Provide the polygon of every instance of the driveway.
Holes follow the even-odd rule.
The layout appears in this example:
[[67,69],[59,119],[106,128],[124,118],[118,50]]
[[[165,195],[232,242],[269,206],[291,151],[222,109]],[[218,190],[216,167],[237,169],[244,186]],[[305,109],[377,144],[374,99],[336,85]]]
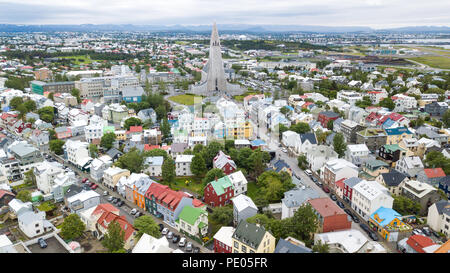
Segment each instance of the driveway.
[[55,237],[51,237],[51,238],[45,240],[48,245],[47,248],[41,248],[39,244],[38,243],[28,246],[28,249],[33,253],[69,253],[57,240]]

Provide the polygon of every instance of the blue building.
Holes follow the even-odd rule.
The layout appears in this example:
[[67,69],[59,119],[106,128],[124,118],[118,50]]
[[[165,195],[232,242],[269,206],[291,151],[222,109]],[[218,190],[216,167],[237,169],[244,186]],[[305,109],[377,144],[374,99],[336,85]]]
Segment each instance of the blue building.
[[124,87],[122,90],[122,100],[128,103],[138,103],[142,101],[142,97],[144,94],[144,89],[140,86],[136,86],[138,87]]

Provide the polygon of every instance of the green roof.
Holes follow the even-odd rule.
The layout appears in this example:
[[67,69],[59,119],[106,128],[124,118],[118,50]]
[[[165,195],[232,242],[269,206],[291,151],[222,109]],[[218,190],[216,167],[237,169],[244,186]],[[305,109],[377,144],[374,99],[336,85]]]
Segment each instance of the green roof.
[[378,160],[369,160],[367,161],[366,161],[365,165],[373,170],[373,169],[384,166],[386,167],[390,166],[388,164],[382,161]]
[[362,130],[357,133],[363,136],[369,136],[367,137],[374,136],[386,136],[384,130],[375,128],[369,128]]
[[111,132],[115,132],[115,127],[113,126],[104,126],[103,131],[103,133]]
[[231,181],[228,177],[229,176],[225,176],[217,180],[210,182],[215,191],[218,196],[224,194],[225,192],[224,188],[225,189],[231,186],[232,188],[233,186],[233,185]]
[[197,226],[201,229],[206,226],[207,226],[207,224],[203,222],[200,222],[199,226]]
[[181,219],[191,225],[195,225],[196,220],[200,217],[200,215],[207,213],[203,210],[199,208],[195,208],[191,206],[187,205],[188,206],[185,206],[179,215],[179,219]]
[[245,220],[241,220],[236,229],[232,237],[241,242],[251,247],[252,248],[257,249],[263,238],[266,232],[265,228],[252,223],[249,223]]
[[385,150],[389,152],[396,152],[398,150],[404,151],[404,149],[403,149],[397,144],[394,144],[390,145],[384,145]]

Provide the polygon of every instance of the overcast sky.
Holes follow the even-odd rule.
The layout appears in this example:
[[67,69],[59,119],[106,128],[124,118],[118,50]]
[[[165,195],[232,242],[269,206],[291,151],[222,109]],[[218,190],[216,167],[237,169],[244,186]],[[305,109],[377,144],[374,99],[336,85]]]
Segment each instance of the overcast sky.
[[255,24],[298,25],[347,26],[368,26],[374,28],[389,28],[394,27],[427,25],[442,26],[450,26],[450,0],[294,0],[127,0],[0,0],[0,23],[5,24],[145,24],[168,25],[178,24],[185,25],[210,25],[212,21],[222,24]]

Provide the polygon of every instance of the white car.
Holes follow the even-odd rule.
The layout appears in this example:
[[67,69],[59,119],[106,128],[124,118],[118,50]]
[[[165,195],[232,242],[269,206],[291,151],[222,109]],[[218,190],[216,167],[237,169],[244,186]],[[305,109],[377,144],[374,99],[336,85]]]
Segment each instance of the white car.
[[138,209],[134,208],[130,211],[131,216],[132,215],[136,214],[137,210]]
[[168,228],[164,228],[161,233],[162,235],[166,235],[169,231]]
[[179,242],[178,246],[180,247],[184,247],[186,244],[186,238],[184,237],[182,237]]
[[169,232],[167,235],[167,239],[172,239],[174,234],[172,233],[174,232]]
[[418,235],[423,235],[423,234],[422,230],[418,229],[414,229],[412,232],[413,234]]

